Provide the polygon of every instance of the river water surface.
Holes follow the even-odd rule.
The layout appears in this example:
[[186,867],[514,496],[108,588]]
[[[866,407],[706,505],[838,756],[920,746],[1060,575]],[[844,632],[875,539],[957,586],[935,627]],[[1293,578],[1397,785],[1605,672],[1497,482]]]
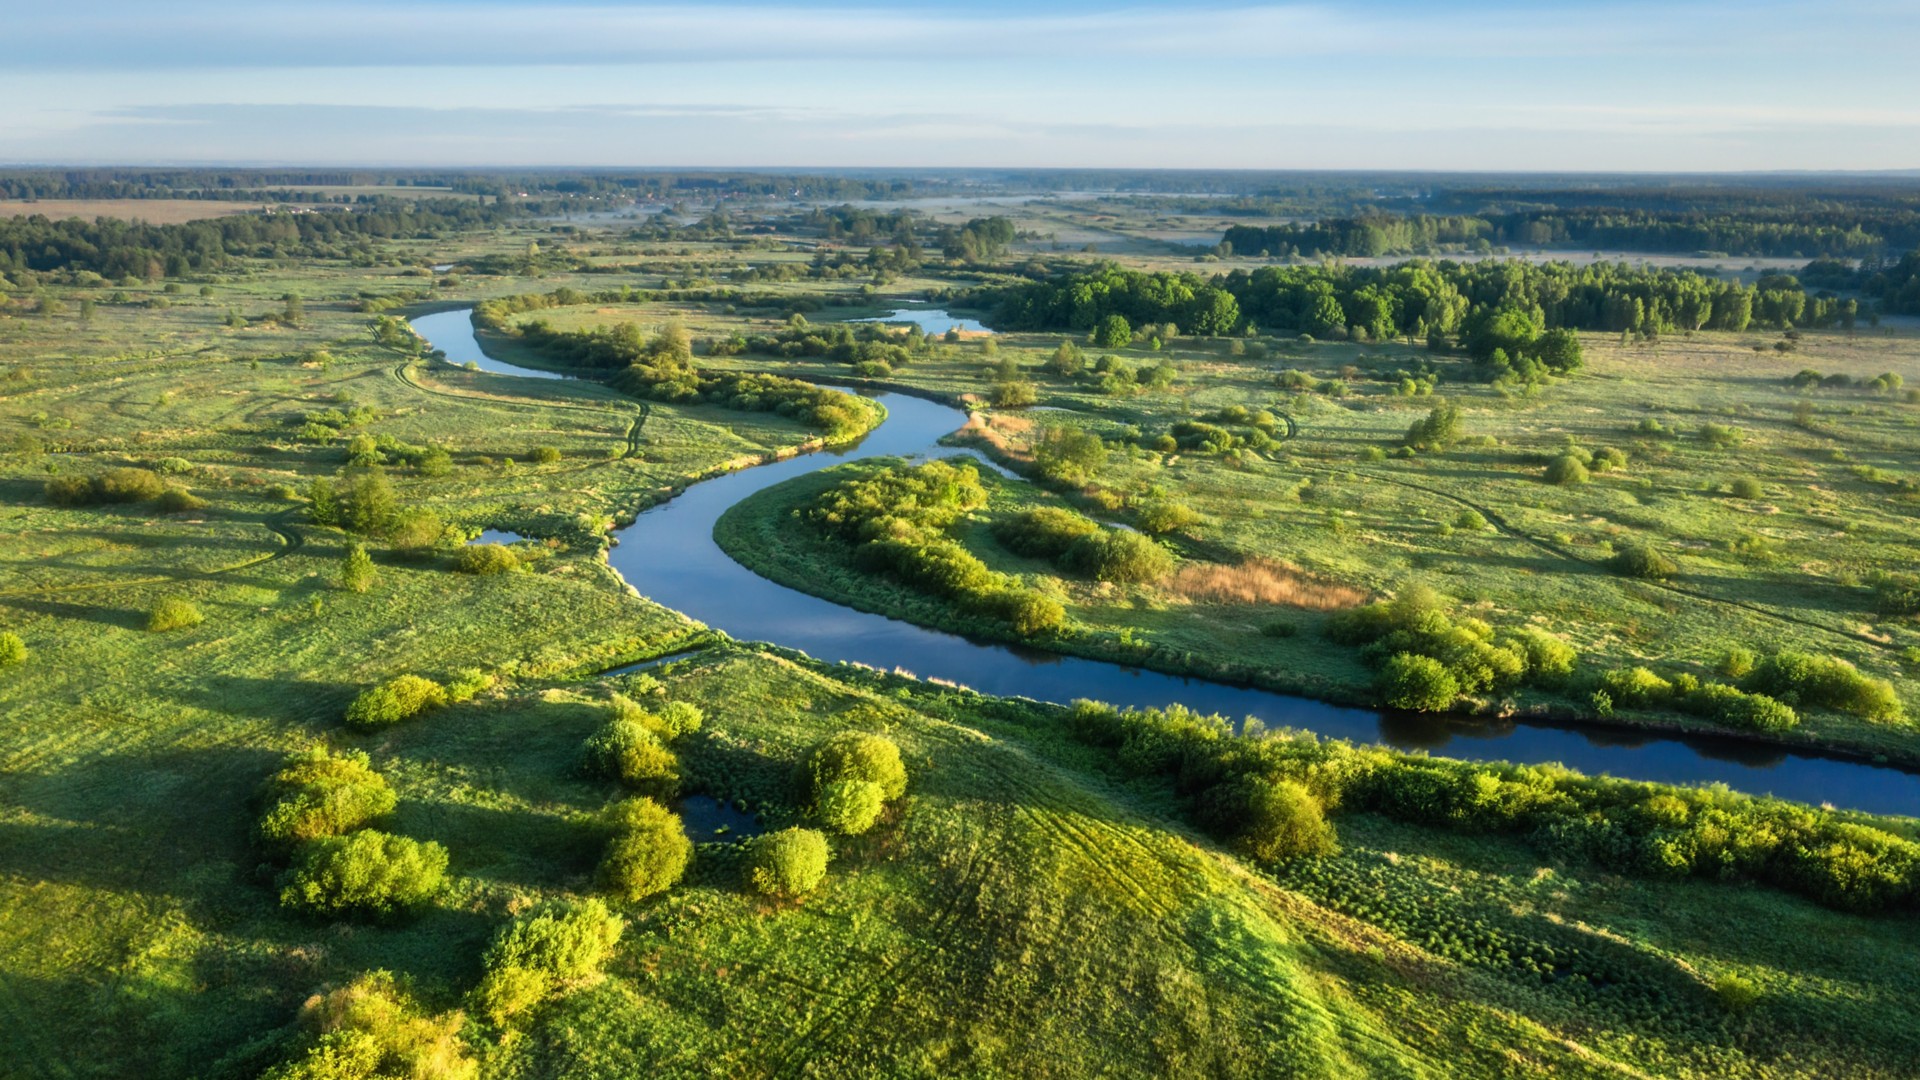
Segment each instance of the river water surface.
[[[741,640],[774,642],[828,661],[848,661],[956,682],[982,692],[1060,702],[1086,697],[1123,706],[1161,706],[1177,702],[1199,710],[1342,738],[1471,759],[1562,763],[1588,773],[1678,783],[1721,782],[1737,790],[1884,813],[1920,813],[1920,775],[1895,768],[1707,736],[1663,737],[1605,726],[1399,714],[1334,706],[1301,697],[969,639],[846,607],[767,581],[733,560],[713,541],[713,525],[726,510],[752,493],[806,473],[873,456],[934,457],[968,453],[936,444],[966,421],[962,411],[922,399],[881,393],[889,418],[854,447],[790,458],[701,481],[617,531],[608,562],[641,594]],[[416,318],[414,328],[457,364],[473,358],[495,373],[553,377],[484,357],[466,311]]]

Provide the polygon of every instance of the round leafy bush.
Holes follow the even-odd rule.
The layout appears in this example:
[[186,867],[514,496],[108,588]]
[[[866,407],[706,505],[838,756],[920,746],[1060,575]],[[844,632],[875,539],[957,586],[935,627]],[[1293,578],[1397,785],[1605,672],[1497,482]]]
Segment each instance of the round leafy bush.
[[884,799],[891,800],[904,794],[907,783],[907,775],[897,744],[883,736],[859,732],[843,732],[828,738],[813,749],[803,763],[803,777],[809,791],[816,800],[835,782],[850,780],[869,781],[880,787]]
[[1484,516],[1474,509],[1462,509],[1452,520],[1453,527],[1462,531],[1475,532],[1485,531],[1488,527],[1488,523]]
[[824,880],[829,856],[825,835],[815,830],[795,827],[756,837],[748,848],[748,880],[754,890],[766,896],[783,901],[795,900],[813,891]]
[[1305,787],[1291,781],[1252,776],[1244,784],[1244,815],[1237,843],[1248,854],[1261,861],[1330,854],[1334,849],[1334,830],[1326,820],[1320,803]]
[[1100,526],[1078,513],[1064,508],[1042,507],[1027,511],[995,524],[992,529],[993,537],[1009,550],[1021,556],[1051,560],[1059,558],[1080,538],[1097,533]]
[[1675,562],[1647,543],[1635,541],[1623,544],[1606,564],[1609,570],[1621,576],[1649,580],[1662,580],[1676,576],[1679,568]]
[[28,650],[23,640],[16,632],[0,632],[0,668],[24,663],[28,656]]
[[680,763],[673,751],[665,746],[649,722],[660,724],[659,718],[644,713],[640,716],[616,714],[590,737],[585,746],[588,769],[595,774],[618,780],[631,787],[662,798],[670,797],[678,790],[680,782]]
[[345,721],[349,727],[361,730],[373,730],[399,723],[431,710],[445,706],[448,702],[446,689],[437,682],[411,674],[403,674],[360,693],[346,710]]
[[264,1072],[261,1080],[385,1080],[402,1076],[414,1080],[476,1080],[479,1064],[470,1058],[460,1032],[466,1020],[459,1011],[429,1016],[402,982],[389,972],[377,971],[360,975],[348,985],[311,999],[302,1010],[303,1025],[318,1034],[303,1055]]
[[257,828],[260,839],[272,848],[286,849],[320,837],[341,835],[369,825],[393,812],[397,799],[389,783],[374,770],[366,753],[358,751],[333,754],[321,748],[292,754],[262,787],[261,800],[265,808]]
[[69,474],[50,477],[44,484],[44,495],[50,503],[57,506],[80,506],[94,501],[96,493],[92,478]]
[[1144,532],[1154,535],[1163,535],[1191,527],[1200,521],[1200,515],[1190,507],[1179,502],[1161,500],[1147,503],[1139,508],[1135,515],[1137,524]]
[[625,920],[614,914],[596,897],[573,902],[550,902],[518,918],[498,932],[483,958],[485,973],[473,996],[481,1012],[495,1023],[502,1023],[542,1000],[559,987],[589,978],[596,974],[625,930]]
[[454,568],[461,573],[484,575],[510,572],[519,568],[521,564],[517,554],[508,546],[496,543],[468,544],[459,548],[454,555]]
[[650,798],[631,798],[615,805],[608,815],[615,834],[599,867],[599,877],[604,887],[623,900],[636,901],[669,889],[681,879],[692,855],[692,846],[680,817]]
[[866,780],[838,780],[827,785],[817,799],[819,820],[829,829],[847,835],[858,835],[866,832],[877,822],[884,808],[885,794],[879,784]]
[[671,740],[698,731],[704,723],[704,712],[698,707],[687,702],[673,701],[664,705],[658,714],[663,730],[664,738]]
[[1061,561],[1067,569],[1109,582],[1148,582],[1158,580],[1171,571],[1175,558],[1167,549],[1146,536],[1113,528],[1083,537],[1070,547]]
[[1408,653],[1401,653],[1389,658],[1380,673],[1380,688],[1384,702],[1390,707],[1415,711],[1438,711],[1450,708],[1461,692],[1457,678],[1442,662],[1430,657]]
[[1545,475],[1546,482],[1563,486],[1584,483],[1590,479],[1588,466],[1575,454],[1564,454],[1554,459],[1548,464]]
[[338,836],[319,838],[303,845],[281,891],[281,902],[289,907],[320,915],[348,914],[382,918],[401,914],[434,898],[444,885],[448,859],[443,846],[369,829]]
[[549,446],[536,447],[532,454],[532,460],[539,464],[551,464],[560,461],[562,457],[561,453],[557,448]]
[[168,514],[194,512],[206,509],[209,504],[206,500],[194,495],[184,487],[167,487],[156,500],[156,507],[160,512]]
[[1628,463],[1629,458],[1625,451],[1611,447],[1606,447],[1594,452],[1590,466],[1593,472],[1604,472],[1624,468]]
[[1765,489],[1759,480],[1751,477],[1743,477],[1733,480],[1730,486],[1730,492],[1734,497],[1751,500],[1759,499],[1765,496]]
[[1613,669],[1602,676],[1602,688],[1616,705],[1628,707],[1641,707],[1666,701],[1673,695],[1674,687],[1671,682],[1645,667]]
[[1903,718],[1903,705],[1893,685],[1886,680],[1867,676],[1840,658],[1819,656],[1793,650],[1782,650],[1760,661],[1743,683],[1743,689],[1773,697],[1789,704],[1817,706],[1879,722],[1895,722]]
[[1686,704],[1690,710],[1704,715],[1725,726],[1748,730],[1771,733],[1788,731],[1798,725],[1799,717],[1793,708],[1769,696],[1744,692],[1734,687],[1723,684],[1708,684],[1700,687],[1687,697]]
[[204,621],[204,616],[195,604],[182,598],[168,597],[158,601],[149,612],[146,622],[146,629],[155,632],[165,632],[197,626]]
[[1014,588],[987,594],[979,603],[979,607],[1005,622],[1017,633],[1028,636],[1037,635],[1057,630],[1065,624],[1066,614],[1064,607],[1052,598],[1034,590]]
[[158,497],[166,490],[166,485],[159,475],[147,469],[135,468],[116,468],[108,470],[94,480],[96,496],[100,501],[115,503],[127,503],[148,501]]

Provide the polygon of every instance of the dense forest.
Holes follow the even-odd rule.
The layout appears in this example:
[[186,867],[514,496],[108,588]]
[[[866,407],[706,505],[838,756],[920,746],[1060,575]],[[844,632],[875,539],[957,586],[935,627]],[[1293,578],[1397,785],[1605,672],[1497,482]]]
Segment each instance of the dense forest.
[[1224,250],[1243,255],[1351,256],[1362,257],[1513,246],[1766,257],[1812,258],[1817,256],[1863,258],[1920,246],[1920,209],[1843,207],[1835,209],[1805,209],[1710,213],[1608,209],[1574,210],[1556,208],[1481,215],[1380,214],[1269,226],[1232,226],[1223,235]]
[[508,219],[526,212],[523,206],[437,198],[407,203],[389,201],[363,208],[234,216],[164,225],[108,218],[55,220],[39,215],[0,219],[0,273],[22,286],[30,283],[22,274],[60,273],[118,280],[129,278],[149,280],[218,270],[236,258],[342,254],[369,241],[430,236]]
[[1093,331],[1117,316],[1131,327],[1172,322],[1185,334],[1218,335],[1248,329],[1302,333],[1321,339],[1461,341],[1478,354],[1508,343],[1491,341],[1489,326],[1528,327],[1530,340],[1554,328],[1652,334],[1708,329],[1740,331],[1749,327],[1850,326],[1860,315],[1858,301],[1808,295],[1793,275],[1771,275],[1750,286],[1683,271],[1637,269],[1624,265],[1416,262],[1390,267],[1269,267],[1205,279],[1193,274],[1134,271],[1111,265],[1089,272],[983,291],[974,300],[994,307],[999,325],[1008,329]]

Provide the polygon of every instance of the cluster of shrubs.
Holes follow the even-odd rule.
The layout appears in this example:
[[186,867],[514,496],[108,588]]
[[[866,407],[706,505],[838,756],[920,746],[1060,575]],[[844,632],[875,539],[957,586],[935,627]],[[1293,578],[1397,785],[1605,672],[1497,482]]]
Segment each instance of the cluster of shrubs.
[[1077,513],[1063,508],[1041,507],[996,522],[991,530],[996,540],[1012,552],[1026,557],[1049,560],[1066,571],[1109,582],[1138,582],[1159,580],[1172,570],[1174,557],[1165,547],[1144,536],[1122,529],[1107,529]]
[[1793,706],[1823,708],[1877,722],[1897,723],[1904,718],[1904,707],[1893,685],[1887,680],[1867,676],[1845,660],[1793,650],[1781,650],[1760,660],[1741,682],[1742,688],[1754,693],[1767,694]]
[[1414,584],[1392,599],[1341,611],[1326,622],[1326,634],[1338,643],[1360,646],[1363,658],[1379,668],[1379,692],[1388,707],[1418,711],[1439,711],[1449,708],[1460,695],[1499,692],[1522,684],[1556,686],[1567,680],[1578,661],[1575,648],[1545,631],[1532,627],[1501,633],[1481,619],[1452,615],[1450,601],[1429,587]]
[[430,445],[422,446],[406,443],[388,434],[374,435],[359,433],[349,440],[346,450],[348,465],[362,468],[395,464],[410,467],[423,476],[436,477],[448,475],[453,469],[452,457],[444,447]]
[[576,901],[552,901],[523,914],[497,932],[483,957],[483,977],[470,996],[476,1011],[494,1024],[505,1024],[520,1014],[563,991],[595,977],[627,928],[625,920],[609,911],[603,901],[590,897]]
[[836,324],[815,327],[798,313],[790,318],[788,326],[772,335],[734,336],[709,344],[708,355],[725,356],[749,353],[786,358],[814,358],[853,365],[857,374],[879,378],[931,352],[930,339],[916,331],[895,329],[882,324]]
[[1700,716],[1727,727],[1775,734],[1793,729],[1800,720],[1794,708],[1769,695],[1748,692],[1727,683],[1704,683],[1686,672],[1666,678],[1644,667],[1618,668],[1605,673],[1591,699],[1601,716],[1611,716],[1617,708],[1669,707]]
[[935,461],[916,466],[895,466],[863,478],[845,481],[820,494],[805,512],[805,518],[821,531],[852,546],[855,565],[864,570],[881,573],[914,590],[955,602],[962,609],[1001,622],[1023,635],[1046,633],[1064,625],[1065,611],[1058,602],[993,571],[944,532],[965,514],[986,504],[987,496],[973,465]]
[[859,397],[793,379],[765,374],[700,370],[690,366],[680,369],[665,369],[636,364],[612,381],[618,388],[643,398],[680,404],[711,404],[739,411],[772,412],[795,419],[838,439],[864,432],[876,422],[875,408]]
[[183,487],[169,484],[157,473],[149,469],[133,467],[116,467],[91,476],[66,474],[50,477],[44,484],[44,495],[52,505],[68,507],[103,504],[124,504],[153,502],[162,513],[184,513],[205,509],[209,504]]
[[[1135,395],[1147,390],[1161,390],[1171,387],[1179,378],[1179,369],[1172,362],[1164,360],[1149,366],[1135,366],[1114,355],[1102,355],[1089,366],[1077,360],[1060,361],[1058,354],[1046,364],[1047,370],[1065,375],[1064,368],[1072,368],[1073,374],[1091,379],[1099,392],[1107,396],[1126,397]],[[1071,355],[1078,357],[1077,347]]]
[[316,995],[301,1011],[302,1026],[311,1036],[302,1054],[262,1073],[262,1080],[355,1080],[396,1077],[418,1080],[472,1080],[480,1074],[461,1037],[466,1018],[459,1010],[437,1015],[425,1011],[408,985],[387,971],[373,971],[360,976],[346,986]]
[[806,796],[807,812],[827,828],[844,835],[859,835],[868,831],[880,818],[888,803],[903,796],[908,778],[897,744],[883,736],[858,732],[841,732],[816,745],[801,762],[797,779]]
[[1594,475],[1624,468],[1629,460],[1627,453],[1617,448],[1604,447],[1594,452],[1570,443],[1563,451],[1547,460],[1544,477],[1548,483],[1563,486],[1585,483]]
[[1842,373],[1823,374],[1813,369],[1803,369],[1786,380],[1789,386],[1798,389],[1829,388],[1861,388],[1877,395],[1891,396],[1899,393],[1905,385],[1903,377],[1897,373],[1887,372],[1870,379],[1855,379]]
[[379,415],[373,408],[362,405],[354,405],[344,411],[339,408],[309,411],[299,421],[297,437],[303,440],[319,443],[331,442],[341,437],[346,429],[360,427],[372,422]]
[[668,702],[655,712],[622,694],[614,693],[606,708],[606,719],[584,745],[584,766],[590,774],[616,780],[634,791],[661,799],[670,799],[678,793],[682,776],[680,761],[670,744],[684,736],[699,730],[705,721],[701,709],[686,702]]
[[[1260,410],[1243,423],[1229,425],[1209,419],[1179,421],[1173,424],[1167,433],[1156,438],[1146,445],[1162,452],[1181,452],[1227,455],[1242,451],[1261,452],[1274,450],[1281,441],[1274,436],[1281,422],[1268,411]],[[1216,419],[1222,414],[1212,414]]]
[[1246,735],[1235,737],[1227,720],[1181,709],[1124,711],[1099,703],[1077,702],[1066,719],[1072,733],[1085,742],[1114,749],[1119,766],[1134,774],[1168,776],[1201,825],[1261,859],[1325,851],[1329,838],[1313,824],[1318,811],[1371,812],[1418,825],[1522,837],[1550,857],[1591,861],[1617,872],[1659,878],[1693,877],[1769,884],[1845,911],[1920,910],[1920,844],[1869,826],[1845,822],[1829,811],[1712,788],[1680,788],[1580,775],[1561,766],[1470,762],[1409,755],[1296,733],[1262,733],[1250,721]]
[[372,828],[394,810],[396,796],[364,753],[353,751],[337,754],[317,749],[291,755],[262,787],[256,837],[271,860],[288,865],[280,877],[280,899],[284,906],[314,914],[393,918],[431,900],[443,887],[448,855],[438,843],[416,841]]
[[455,534],[435,512],[423,507],[403,506],[382,466],[372,465],[352,469],[340,487],[326,477],[316,477],[307,488],[308,517],[315,525],[337,527],[362,535],[387,539],[396,551],[412,555],[428,552],[455,538]]

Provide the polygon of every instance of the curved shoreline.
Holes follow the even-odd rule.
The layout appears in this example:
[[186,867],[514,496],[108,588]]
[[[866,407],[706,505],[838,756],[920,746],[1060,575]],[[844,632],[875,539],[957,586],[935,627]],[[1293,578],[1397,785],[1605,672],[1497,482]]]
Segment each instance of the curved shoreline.
[[782,458],[689,483],[675,496],[642,511],[614,533],[619,543],[608,552],[609,565],[635,592],[743,641],[766,640],[828,661],[851,662],[961,684],[981,692],[1065,703],[1078,696],[1143,707],[1180,703],[1203,712],[1257,717],[1272,727],[1294,727],[1326,736],[1479,760],[1560,762],[1585,772],[1667,783],[1723,783],[1735,790],[1882,813],[1914,814],[1920,807],[1920,774],[1822,751],[1699,733],[1667,735],[1650,726],[1596,725],[1531,717],[1407,717],[1333,705],[1303,697],[1087,658],[974,640],[844,605],[761,577],[729,556],[713,539],[713,526],[729,508],[754,493],[802,474],[866,457],[974,456],[978,452],[937,445],[940,438],[963,425],[964,413],[918,396],[894,396],[885,421],[849,446]]

